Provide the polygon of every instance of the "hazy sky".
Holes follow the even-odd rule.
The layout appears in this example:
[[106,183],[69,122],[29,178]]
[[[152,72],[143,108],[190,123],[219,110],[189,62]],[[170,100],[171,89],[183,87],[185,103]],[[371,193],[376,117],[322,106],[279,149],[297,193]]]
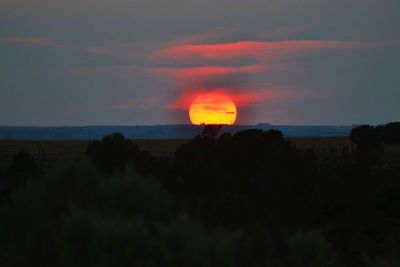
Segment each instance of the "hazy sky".
[[238,124],[258,123],[324,125],[363,123],[377,124],[400,119],[400,0],[221,0],[78,0],[0,0],[0,125],[120,125],[189,123],[187,108],[198,93],[216,91],[225,93],[233,99],[238,108]]

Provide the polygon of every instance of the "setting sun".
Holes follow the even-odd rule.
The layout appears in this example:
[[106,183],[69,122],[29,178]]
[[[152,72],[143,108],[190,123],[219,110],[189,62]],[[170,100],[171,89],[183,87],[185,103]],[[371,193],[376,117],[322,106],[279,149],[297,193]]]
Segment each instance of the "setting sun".
[[189,114],[191,122],[196,125],[205,124],[228,124],[230,125],[234,123],[236,119],[237,113],[236,107],[234,103],[227,95],[221,93],[215,92],[210,93],[206,93],[198,95],[194,100],[191,105],[189,110]]

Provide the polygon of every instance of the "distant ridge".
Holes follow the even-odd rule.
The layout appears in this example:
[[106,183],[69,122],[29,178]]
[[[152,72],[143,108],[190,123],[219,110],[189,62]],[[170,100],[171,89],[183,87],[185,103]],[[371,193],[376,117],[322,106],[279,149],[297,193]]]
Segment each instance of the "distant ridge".
[[[57,127],[9,126],[0,126],[0,139],[33,140],[85,140],[100,139],[106,135],[115,132],[120,132],[128,138],[135,139],[181,139],[192,138],[199,134],[203,130],[203,126],[189,125],[153,125],[149,126],[61,126]],[[256,125],[236,125],[224,126],[221,131],[233,133],[248,129],[260,129],[264,130],[275,129],[279,130],[283,133],[285,137],[320,137],[343,136],[348,136],[354,125],[350,126],[302,126],[280,125],[273,125],[266,123],[261,123]]]

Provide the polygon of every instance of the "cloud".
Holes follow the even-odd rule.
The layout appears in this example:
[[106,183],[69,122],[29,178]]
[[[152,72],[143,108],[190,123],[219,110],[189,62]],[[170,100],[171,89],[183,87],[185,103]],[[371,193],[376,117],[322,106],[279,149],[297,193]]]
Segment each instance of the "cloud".
[[[252,106],[261,105],[267,101],[270,100],[286,96],[288,94],[282,90],[274,90],[270,89],[259,91],[261,90],[252,90],[247,88],[240,90],[233,90],[230,88],[221,88],[211,91],[213,92],[221,93],[230,97],[237,107],[248,107]],[[167,108],[186,110],[188,110],[191,104],[197,96],[201,95],[208,92],[205,90],[196,90],[188,92],[184,92],[178,97],[173,100],[171,104],[167,105]]]
[[200,33],[194,34],[187,36],[180,36],[169,42],[163,45],[172,46],[188,44],[215,44],[223,42],[227,42],[227,40],[237,39],[239,35],[240,36],[247,34],[251,31],[247,29],[245,30],[239,27],[235,27],[231,28],[217,28],[212,30],[205,33]]
[[87,67],[83,67],[76,70],[76,72],[82,75],[90,76],[94,76],[99,75],[103,77],[109,77],[114,79],[131,78],[138,75],[144,76],[148,74],[150,72],[149,69],[144,67],[132,65],[114,65],[112,66],[103,66]]
[[234,66],[212,66],[190,67],[185,67],[179,68],[175,67],[155,68],[150,70],[153,75],[158,78],[164,78],[167,82],[170,88],[174,88],[175,90],[190,91],[202,89],[211,91],[220,88],[232,88],[242,89],[245,87],[250,85],[252,81],[245,75],[255,75],[270,72],[287,70],[285,66],[273,65],[270,66],[266,64],[264,65],[258,65]]
[[262,33],[259,34],[260,38],[273,39],[277,39],[288,38],[288,37],[296,35],[302,32],[316,28],[317,28],[317,26],[305,25],[294,25],[296,26],[292,26],[277,28],[268,32]]
[[[45,47],[53,47],[86,52],[90,57],[101,56],[113,57],[115,65],[96,66],[92,67],[84,66],[77,71],[82,74],[91,74],[111,77],[116,79],[137,77],[145,80],[152,85],[143,87],[147,90],[154,90],[145,97],[133,99],[121,104],[110,107],[112,109],[150,108],[156,106],[161,106],[174,109],[187,109],[197,94],[217,91],[225,93],[231,97],[238,107],[252,107],[262,105],[272,99],[293,96],[299,96],[307,89],[289,90],[280,84],[274,84],[272,76],[277,72],[277,76],[282,77],[281,73],[295,70],[295,61],[288,60],[299,54],[325,52],[329,50],[348,49],[366,49],[375,47],[398,46],[398,43],[338,41],[332,40],[309,40],[265,41],[269,38],[281,38],[293,35],[297,32],[307,30],[305,26],[277,29],[266,33],[250,32],[246,39],[241,28],[221,29],[206,33],[180,37],[165,43],[131,43],[115,41],[97,45],[64,45],[46,38],[36,37],[6,37],[0,38],[0,42],[6,42],[18,44],[26,44]],[[148,96],[155,92],[165,95],[163,100],[160,96]],[[254,37],[249,36],[254,33]]]
[[212,61],[220,61],[236,59],[254,58],[263,61],[277,59],[285,56],[303,52],[313,52],[331,49],[371,48],[372,47],[400,45],[397,43],[383,43],[361,42],[335,41],[328,41],[310,40],[308,41],[284,41],[272,42],[250,41],[243,41],[231,43],[207,44],[198,45],[196,44],[188,44],[169,46],[161,50],[154,53],[153,58],[156,62],[179,63],[184,63],[188,64],[202,60],[203,62]]
[[41,37],[2,37],[1,39],[0,37],[0,42],[7,42],[17,44],[25,44],[44,47],[60,48],[71,49],[88,52],[93,54],[102,55],[109,55],[113,53],[113,48],[105,46],[66,46],[62,44],[60,44],[50,39]]
[[39,46],[50,47],[55,47],[60,48],[64,47],[63,45],[55,43],[55,42],[49,39],[40,37],[2,37],[4,38],[0,38],[0,41],[5,42],[15,43],[22,44],[27,44]]
[[[181,95],[177,100],[173,101],[169,107],[181,109],[187,109],[197,94],[206,92],[223,91],[229,95],[238,106],[245,106],[249,107],[258,105],[270,99],[280,97],[307,94],[307,90],[300,89],[296,92],[285,90],[276,91],[269,87],[267,72],[287,72],[295,69],[287,59],[299,54],[308,53],[326,52],[330,50],[347,49],[365,49],[377,47],[399,46],[399,43],[342,41],[328,40],[302,40],[280,41],[244,41],[208,44],[206,42],[219,37],[228,35],[223,31],[218,33],[198,35],[167,43],[151,55],[150,59],[154,64],[165,66],[152,68],[153,74],[163,77],[170,83],[170,88],[180,91]],[[291,27],[293,28],[280,29],[264,34],[257,33],[260,38],[269,38],[289,35],[307,29],[307,27]],[[190,43],[188,42],[202,42],[200,43]]]
[[127,100],[123,103],[118,104],[107,107],[104,109],[115,110],[121,110],[142,109],[146,109],[159,108],[160,106],[161,99],[159,97],[155,96],[145,96],[147,97],[142,97],[132,98]]
[[94,54],[101,55],[108,55],[112,54],[113,51],[114,50],[109,47],[99,46],[98,47],[94,46],[83,46],[85,47],[80,47],[79,50],[86,51]]
[[185,79],[202,76],[202,77],[207,76],[220,74],[221,75],[225,74],[240,73],[254,73],[261,72],[276,71],[284,69],[276,65],[270,65],[272,66],[264,65],[249,65],[247,66],[211,66],[191,67],[175,68],[177,67],[155,68],[154,67],[153,71],[158,74],[163,75],[170,78],[181,79]]
[[197,44],[205,42],[209,42],[213,40],[217,40],[220,39],[223,34],[223,32],[219,31],[213,31],[215,32],[207,33],[201,33],[188,36],[180,37],[175,40],[168,43],[169,46],[174,46],[188,44],[188,43],[193,44]]

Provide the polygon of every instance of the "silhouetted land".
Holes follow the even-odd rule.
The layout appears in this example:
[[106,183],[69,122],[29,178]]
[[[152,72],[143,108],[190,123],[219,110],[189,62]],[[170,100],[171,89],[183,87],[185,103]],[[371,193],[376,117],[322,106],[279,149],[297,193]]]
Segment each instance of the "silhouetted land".
[[[27,140],[0,140],[0,168],[8,166],[13,156],[19,151],[24,150],[30,153],[41,165],[48,166],[58,160],[78,158],[86,153],[86,147],[92,141],[86,140],[63,140],[49,141]],[[318,161],[322,161],[326,157],[331,157],[343,150],[346,147],[353,150],[355,146],[348,137],[292,137],[287,139],[291,141],[298,148],[302,150],[312,149],[315,151]],[[132,142],[138,145],[140,150],[146,150],[155,156],[162,157],[172,158],[177,148],[184,144],[188,143],[191,139],[133,139]],[[400,164],[400,147],[396,146],[386,145],[383,157],[388,164]]]
[[0,141],[2,164],[0,170],[0,266],[7,266],[239,266],[253,267],[263,266],[292,267],[349,266],[384,267],[400,266],[400,122],[376,127],[365,125],[352,129],[348,137],[318,138],[284,138],[280,131],[250,129],[233,134],[222,131],[217,135],[218,127],[209,125],[194,139],[168,140],[129,140],[120,133],[114,133],[93,141]]

